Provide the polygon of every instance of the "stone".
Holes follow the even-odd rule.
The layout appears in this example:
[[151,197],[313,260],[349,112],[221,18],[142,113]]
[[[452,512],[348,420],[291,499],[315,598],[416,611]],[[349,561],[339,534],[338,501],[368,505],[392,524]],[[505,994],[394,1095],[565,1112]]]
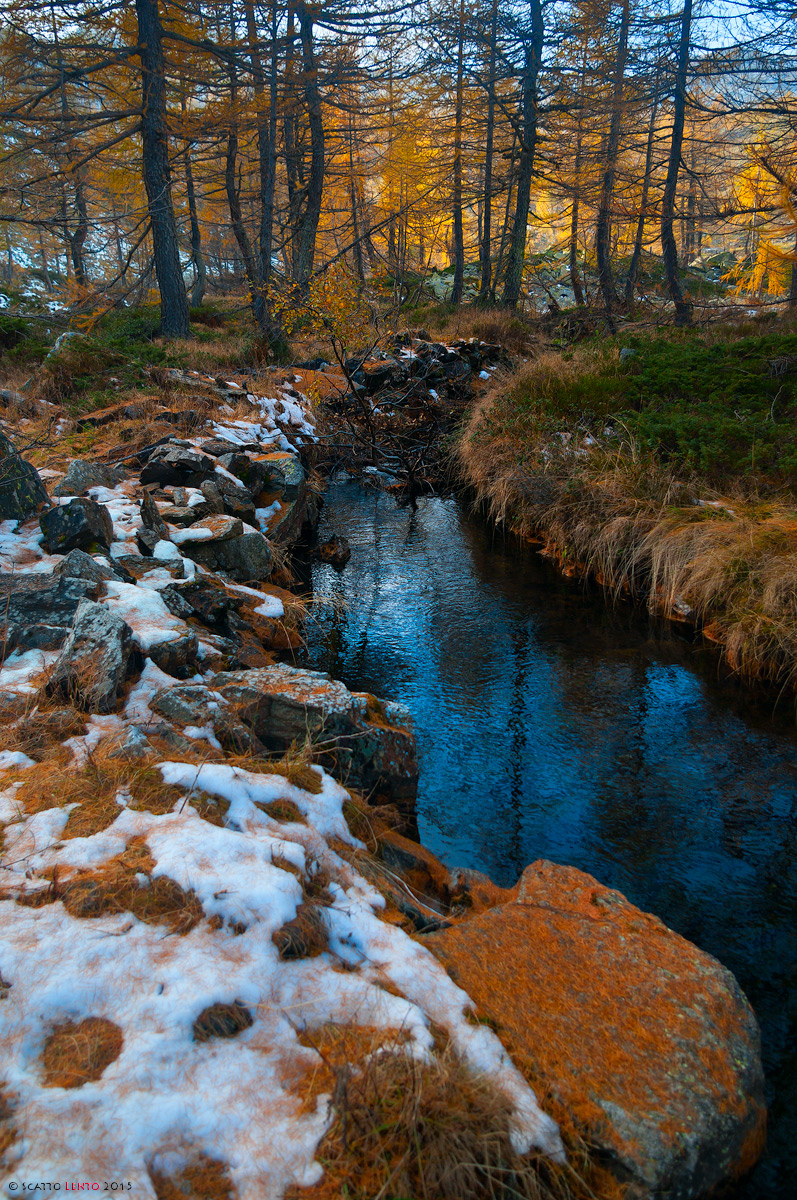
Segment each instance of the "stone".
[[64,576],[60,573],[0,574],[0,628],[4,627],[2,638],[6,652],[18,649],[57,649],[66,639],[80,603],[87,599],[95,600],[99,594],[100,580],[95,578]]
[[124,477],[124,471],[119,467],[114,467],[99,463],[76,459],[71,463],[64,478],[54,490],[54,495],[60,496],[83,495],[91,488],[100,486],[110,488],[121,481]]
[[189,583],[167,587],[161,591],[161,596],[169,609],[174,615],[182,617],[196,617],[202,624],[221,629],[225,626],[228,613],[233,602],[230,595],[219,582],[207,578],[199,578]]
[[212,685],[270,750],[283,751],[308,737],[331,747],[326,758],[337,774],[357,788],[400,802],[414,802],[417,787],[418,771],[415,741],[408,712],[402,706],[381,701],[370,695],[349,692],[345,685],[324,673],[304,670],[283,664],[240,672],[220,673],[213,677]]
[[253,531],[221,541],[189,543],[181,547],[184,553],[192,559],[214,571],[224,571],[233,579],[243,583],[260,581],[268,577],[271,569],[271,550],[268,540],[260,533]]
[[156,752],[142,730],[135,726],[131,726],[127,729],[123,739],[118,746],[109,752],[110,758],[133,762],[146,760],[148,758],[156,756]]
[[168,540],[168,529],[158,507],[150,493],[146,489],[142,489],[140,507],[142,523],[145,528],[151,529],[158,533],[160,540]]
[[205,545],[235,538],[240,538],[243,533],[243,525],[240,519],[224,514],[211,514],[192,523],[191,527],[182,533],[179,539],[179,545],[193,548],[194,543]]
[[347,539],[339,535],[334,535],[330,538],[317,546],[315,552],[316,556],[322,561],[339,568],[344,567],[351,557],[351,549]]
[[146,654],[165,673],[180,679],[189,677],[195,673],[198,653],[198,639],[193,630],[188,630],[179,637],[152,644],[147,648]]
[[156,693],[151,702],[151,709],[169,721],[184,727],[202,728],[210,724],[222,747],[234,753],[263,753],[263,747],[251,728],[239,719],[235,712],[224,698],[202,685],[191,684],[165,689]]
[[106,507],[88,498],[75,498],[64,505],[49,509],[40,515],[39,521],[44,537],[44,546],[47,552],[65,554],[76,548],[87,550],[108,549],[114,538],[112,519]]
[[[208,507],[208,512],[213,512],[220,513],[224,511],[224,503],[221,491],[215,481],[211,480],[207,480],[202,484],[200,489]],[[234,512],[232,515],[241,515]]]
[[254,458],[237,451],[232,453],[221,455],[218,461],[227,470],[241,480],[252,497],[257,496],[267,487],[272,476],[271,466],[267,459],[263,457]]
[[473,1000],[479,1017],[490,1021],[515,1062],[539,1093],[549,1096],[552,1115],[568,1118],[628,1189],[629,1200],[690,1200],[749,1170],[763,1148],[766,1116],[759,1033],[755,1016],[732,974],[708,955],[666,927],[658,918],[640,911],[623,896],[576,869],[540,860],[524,870],[515,899],[452,928],[425,936],[424,942]]
[[306,485],[306,476],[303,466],[296,456],[287,451],[275,451],[262,456],[258,461],[263,463],[268,469],[269,474],[268,478],[270,487],[274,490],[281,492],[286,499],[296,499],[303,495]]
[[73,623],[59,657],[54,666],[48,686],[49,691],[58,690],[71,697],[89,711],[102,713],[110,711],[114,707],[119,689],[127,674],[133,647],[133,634],[130,626],[105,606],[83,599],[78,606]]
[[147,574],[156,570],[164,570],[175,579],[183,579],[185,574],[185,569],[181,558],[169,559],[156,559],[150,555],[121,555],[114,560],[120,569],[125,572],[127,578],[137,582]]
[[62,579],[82,579],[98,584],[111,579],[123,582],[127,574],[117,570],[106,560],[98,561],[90,555],[79,549],[74,549],[65,556],[55,569],[55,574]]
[[168,443],[153,450],[141,472],[140,479],[143,484],[156,483],[198,487],[203,481],[212,477],[216,470],[212,459],[193,450]]
[[215,457],[235,452],[239,450],[239,446],[234,443],[222,438],[215,438],[201,444],[200,449],[202,453]]
[[198,520],[210,514],[211,511],[207,503],[190,507],[174,505],[164,508],[161,512],[164,521],[171,525],[183,528],[187,528]]
[[32,464],[23,459],[8,437],[0,429],[0,519],[22,520],[42,507],[50,503],[46,489],[35,468]]

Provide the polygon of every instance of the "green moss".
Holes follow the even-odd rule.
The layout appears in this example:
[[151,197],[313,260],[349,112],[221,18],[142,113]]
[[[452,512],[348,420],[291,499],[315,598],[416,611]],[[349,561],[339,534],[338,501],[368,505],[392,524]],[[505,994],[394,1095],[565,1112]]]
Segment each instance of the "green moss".
[[[525,424],[527,433],[590,432],[603,439],[608,425],[617,441],[631,437],[640,449],[655,452],[661,460],[697,472],[718,484],[741,473],[792,486],[797,482],[797,334],[777,332],[721,340],[698,332],[669,331],[659,335],[637,335],[604,341],[585,361],[585,371],[552,372],[543,381],[535,370],[518,381],[501,410],[503,419],[518,430]],[[619,363],[617,347],[631,349],[635,353]],[[770,364],[793,359],[782,372]],[[571,363],[572,355],[564,354],[562,362]]]

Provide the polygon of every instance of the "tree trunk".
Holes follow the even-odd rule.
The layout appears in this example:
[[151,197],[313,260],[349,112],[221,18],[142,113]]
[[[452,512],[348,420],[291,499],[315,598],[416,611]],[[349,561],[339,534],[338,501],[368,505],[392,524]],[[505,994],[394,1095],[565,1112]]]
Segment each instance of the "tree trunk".
[[189,306],[181,267],[177,229],[172,198],[168,143],[165,67],[162,43],[162,27],[157,0],[135,0],[142,79],[142,129],[143,171],[153,243],[155,272],[161,299],[160,332],[167,336],[188,337],[190,333]]
[[[195,188],[190,154],[191,144],[186,139],[184,155],[184,164],[191,236],[192,261],[194,265],[196,277],[190,298],[190,307],[197,307],[201,305],[207,288],[207,272],[202,250],[200,229],[197,210]],[[181,110],[185,121],[187,109],[184,84],[181,96]]]
[[596,251],[599,287],[603,298],[607,320],[610,330],[614,329],[612,310],[614,300],[611,261],[611,212],[618,156],[622,115],[622,98],[627,51],[629,20],[629,0],[622,0],[622,7],[613,85],[611,118],[607,144],[606,159],[596,223]]
[[464,245],[462,199],[462,137],[463,103],[464,23],[464,0],[460,0],[458,27],[454,146],[453,179],[453,247],[454,273],[451,300],[458,305],[462,299],[464,279]]
[[677,247],[674,232],[675,202],[682,152],[686,102],[686,84],[690,53],[692,0],[685,0],[682,14],[674,93],[673,124],[666,179],[662,201],[661,230],[662,256],[670,294],[674,305],[676,325],[685,325],[691,322],[692,305],[684,296],[679,276]]
[[294,279],[301,285],[306,284],[312,272],[317,228],[319,223],[324,180],[325,150],[322,107],[318,81],[318,67],[313,44],[313,16],[305,3],[295,6],[299,23],[302,52],[304,92],[307,107],[311,147],[310,171],[306,186],[304,209],[298,231],[298,251],[295,264]]
[[[225,163],[225,188],[233,233],[241,255],[249,287],[252,306],[256,309],[257,296],[260,290],[260,277],[257,263],[243,218],[238,180],[238,85],[237,68],[234,62],[229,62],[227,67],[230,90],[230,121],[228,129]],[[232,40],[235,41],[237,34],[234,11],[231,3],[230,8],[230,16]]]
[[72,165],[75,159],[68,119],[70,115],[62,53],[55,16],[51,5],[51,13],[54,43],[56,49],[63,128],[63,137],[66,159],[73,182],[77,220],[76,228],[73,232],[69,230],[65,185],[62,189],[62,213],[64,232],[68,245],[76,280],[82,287],[88,283],[84,255],[84,247],[88,232],[88,214],[85,192],[86,171],[84,167],[78,166],[73,169]]
[[480,245],[480,258],[481,276],[478,303],[482,305],[488,304],[490,299],[492,276],[491,246],[492,232],[492,174],[494,141],[497,38],[498,0],[492,0],[489,42],[488,99],[483,189],[483,216]]
[[645,163],[639,213],[635,234],[633,249],[624,291],[625,304],[630,306],[636,284],[644,237],[644,230],[652,171],[652,164],[655,136],[655,127],[659,98],[659,73],[658,68],[656,73],[646,148]]
[[520,133],[521,150],[517,176],[517,189],[516,204],[508,253],[503,295],[503,304],[514,309],[519,299],[524,266],[531,187],[537,135],[537,86],[544,36],[542,0],[530,0],[531,28],[524,45],[524,67],[521,89],[522,126]]

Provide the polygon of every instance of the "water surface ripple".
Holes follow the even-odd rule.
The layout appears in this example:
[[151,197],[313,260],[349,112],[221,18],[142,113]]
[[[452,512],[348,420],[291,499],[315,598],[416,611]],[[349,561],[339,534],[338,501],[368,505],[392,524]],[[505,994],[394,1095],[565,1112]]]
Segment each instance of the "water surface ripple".
[[327,670],[353,687],[406,703],[414,717],[421,769],[417,814],[422,841],[448,864],[480,869],[509,886],[529,862],[541,857],[585,869],[714,955],[735,973],[760,1017],[771,1102],[769,1154],[739,1194],[754,1199],[786,1196],[797,1175],[797,748],[792,711],[774,714],[733,684],[720,684],[716,657],[674,631],[565,580],[530,548],[502,539],[453,499],[425,498],[415,512],[352,482],[336,482],[328,492],[319,537],[342,532],[352,544],[352,560],[342,573],[320,563],[313,566],[314,591],[342,602],[311,623],[306,662]]

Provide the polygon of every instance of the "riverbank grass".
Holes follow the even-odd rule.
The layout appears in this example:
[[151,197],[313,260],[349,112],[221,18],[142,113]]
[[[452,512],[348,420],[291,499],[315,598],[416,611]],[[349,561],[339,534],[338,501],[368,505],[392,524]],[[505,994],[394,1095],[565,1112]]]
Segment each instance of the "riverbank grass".
[[539,539],[570,574],[588,574],[615,591],[639,598],[653,612],[693,622],[723,647],[730,666],[745,677],[797,690],[797,350],[797,337],[790,328],[752,333],[748,324],[741,327],[642,335],[588,342],[564,352],[550,349],[494,382],[473,408],[458,440],[457,453],[464,478],[493,518],[525,536]]

